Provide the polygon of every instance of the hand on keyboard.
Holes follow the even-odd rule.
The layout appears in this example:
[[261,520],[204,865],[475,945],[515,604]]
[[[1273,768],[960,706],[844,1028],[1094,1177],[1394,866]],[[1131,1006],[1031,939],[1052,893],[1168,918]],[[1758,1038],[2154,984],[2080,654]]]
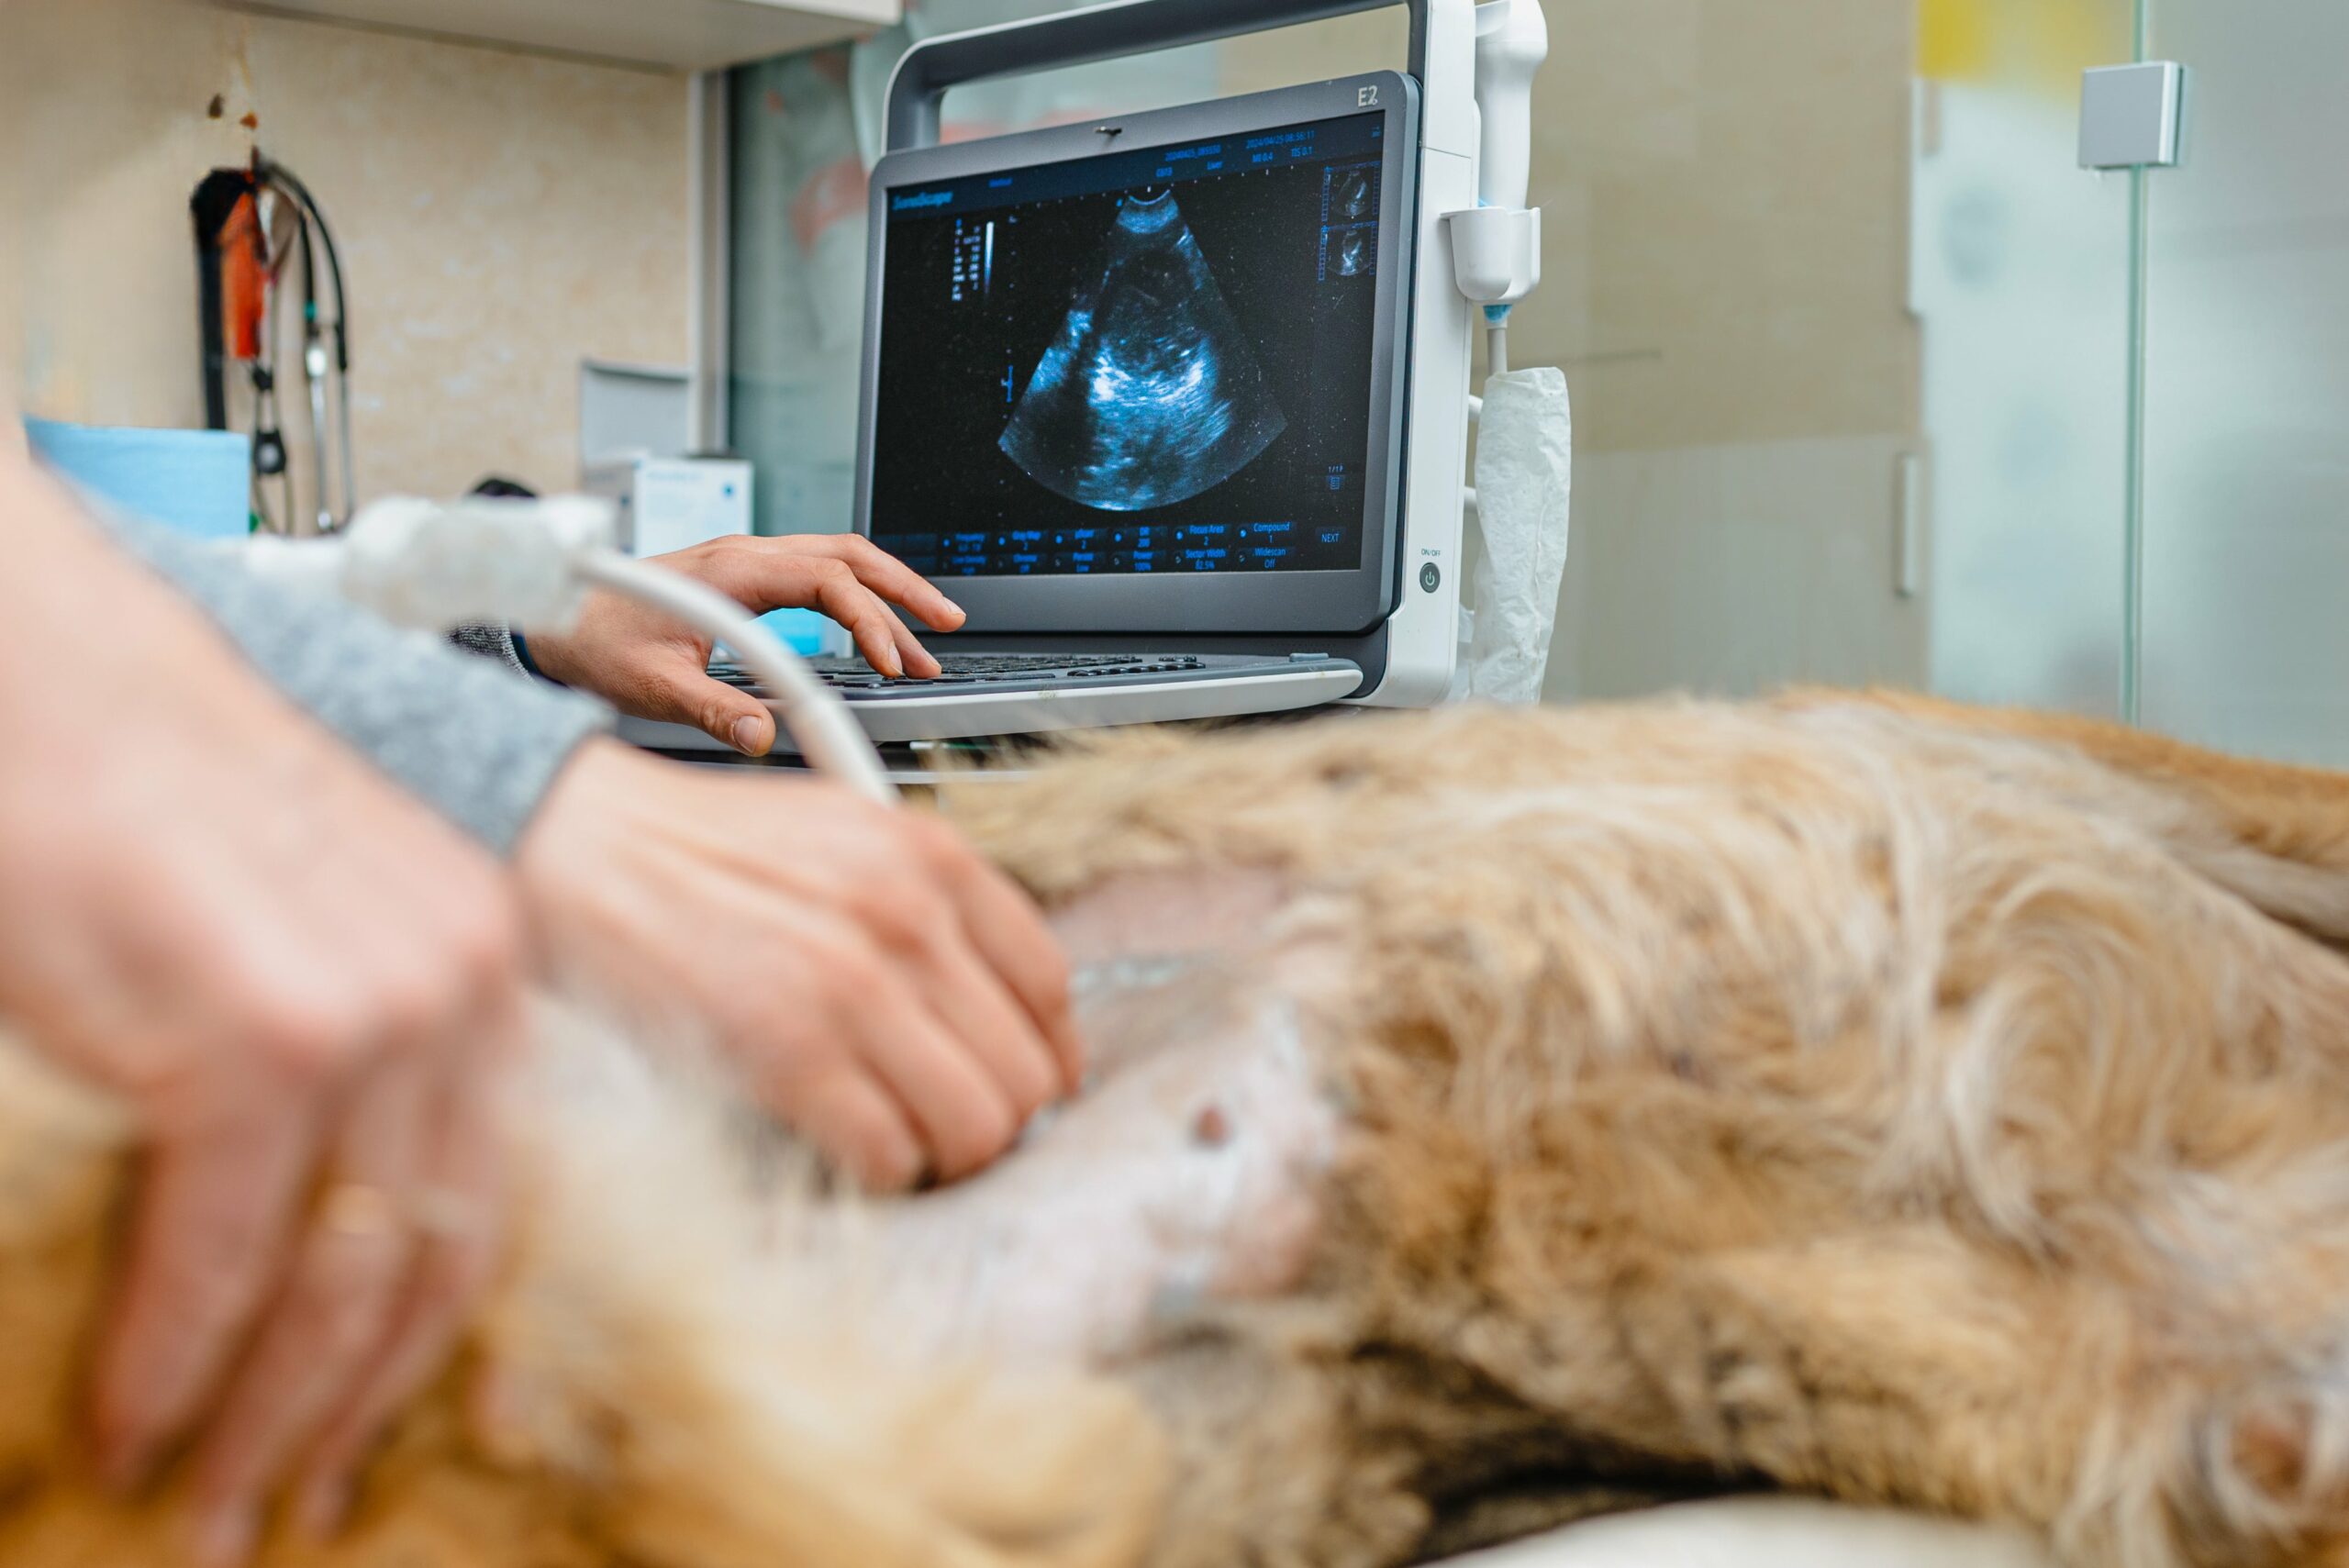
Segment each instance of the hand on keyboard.
[[[885,677],[936,676],[941,669],[891,606],[902,606],[932,630],[952,631],[963,624],[963,613],[925,580],[860,536],[722,539],[656,560],[727,594],[757,614],[785,607],[818,609],[849,628],[872,669]],[[577,630],[567,636],[529,638],[531,659],[547,677],[597,695],[631,717],[697,728],[747,755],[763,756],[776,741],[774,717],[757,699],[707,674],[712,644],[691,629],[635,604],[601,592],[592,597]]]

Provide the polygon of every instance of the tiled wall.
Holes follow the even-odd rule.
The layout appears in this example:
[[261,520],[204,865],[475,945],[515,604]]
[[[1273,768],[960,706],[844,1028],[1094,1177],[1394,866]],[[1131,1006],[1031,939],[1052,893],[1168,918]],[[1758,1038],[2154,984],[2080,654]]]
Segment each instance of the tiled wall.
[[[345,250],[352,295],[360,495],[460,490],[492,470],[552,487],[574,481],[577,364],[583,356],[677,364],[687,354],[686,83],[682,78],[222,10],[193,0],[0,0],[0,350],[17,394],[32,412],[103,423],[192,426],[202,420],[189,195],[207,168],[243,161],[254,141],[301,174],[325,206]],[[307,439],[299,406],[287,414],[298,457]]]
[[1788,684],[1925,684],[1926,604],[1896,595],[1898,534],[1891,524],[1898,458],[1911,444],[1899,436],[1876,434],[1577,454],[1573,543],[1546,692],[1553,701],[1635,697],[1666,690],[1742,695]]

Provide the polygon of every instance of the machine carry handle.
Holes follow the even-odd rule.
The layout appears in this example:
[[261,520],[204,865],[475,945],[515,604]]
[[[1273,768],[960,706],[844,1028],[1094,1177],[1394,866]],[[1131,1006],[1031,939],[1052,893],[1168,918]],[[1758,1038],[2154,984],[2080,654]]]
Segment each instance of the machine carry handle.
[[1410,11],[1410,72],[1426,81],[1431,0],[1114,0],[1064,14],[934,38],[918,44],[902,58],[893,80],[887,105],[887,146],[891,152],[933,146],[941,139],[941,103],[948,89],[973,82],[1126,57],[1403,5]]

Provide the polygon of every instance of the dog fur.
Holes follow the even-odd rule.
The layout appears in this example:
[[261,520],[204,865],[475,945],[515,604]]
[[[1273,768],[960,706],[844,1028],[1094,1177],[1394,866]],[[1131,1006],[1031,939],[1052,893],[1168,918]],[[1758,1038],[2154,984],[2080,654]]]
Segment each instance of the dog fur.
[[[2124,730],[1898,698],[1812,695],[1762,708],[1683,704],[1516,714],[1470,710],[1205,739],[1152,735],[1091,743],[1023,782],[948,781],[944,808],[1052,906],[1146,878],[1270,878],[1275,912],[1226,940],[1239,984],[1284,995],[1345,1124],[1297,1276],[1259,1300],[1207,1300],[1092,1367],[1008,1369],[897,1354],[850,1304],[792,1289],[773,1201],[743,1181],[722,1121],[694,1094],[613,1092],[608,1066],[539,1106],[521,1246],[460,1368],[394,1435],[345,1541],[270,1547],[285,1568],[997,1564],[1384,1568],[1640,1491],[1767,1485],[2036,1526],[2078,1564],[2215,1568],[2349,1560],[2349,780],[2220,759]],[[81,1486],[69,1458],[72,1402],[127,1170],[125,1130],[17,1057],[0,1063],[0,1561],[25,1568],[100,1568],[162,1561],[169,1498],[117,1507]],[[486,1432],[465,1392],[484,1367],[522,1395]]]
[[[522,1238],[459,1366],[400,1426],[373,1467],[353,1529],[330,1545],[281,1536],[262,1554],[271,1568],[765,1568],[781,1563],[1104,1568],[1134,1561],[1156,1509],[1158,1439],[1133,1398],[1110,1385],[896,1356],[864,1332],[856,1300],[822,1297],[773,1265],[788,1247],[740,1160],[735,1130],[703,1084],[653,1073],[584,1019],[558,1018],[541,1031],[563,1046],[532,1104]],[[0,1561],[14,1568],[158,1568],[180,1561],[182,1523],[170,1491],[132,1507],[107,1500],[86,1485],[75,1460],[73,1407],[127,1169],[124,1128],[20,1054],[0,1050]]]

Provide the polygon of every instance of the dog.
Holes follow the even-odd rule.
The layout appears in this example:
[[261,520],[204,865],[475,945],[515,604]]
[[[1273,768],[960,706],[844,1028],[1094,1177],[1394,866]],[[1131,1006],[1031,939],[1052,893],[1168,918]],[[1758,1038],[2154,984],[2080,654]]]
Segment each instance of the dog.
[[[516,1251],[456,1369],[393,1432],[340,1541],[270,1540],[271,1568],[974,1564],[1002,1568],[1387,1568],[1648,1497],[1769,1487],[2032,1526],[2082,1568],[2349,1562],[2349,779],[2221,758],[2121,728],[1887,695],[1803,694],[1758,706],[1685,702],[1518,713],[1467,709],[1202,737],[1149,733],[1080,742],[1020,779],[942,778],[940,808],[1046,904],[1074,952],[1101,1082],[993,1173],[946,1193],[865,1206],[784,1173],[719,1093],[566,1018],[551,1024],[523,1153],[531,1174]],[[0,1562],[61,1568],[169,1561],[172,1497],[117,1505],[86,1487],[70,1457],[76,1372],[105,1285],[132,1130],[15,1052],[0,1073]],[[507,1392],[492,1422],[471,1394],[486,1377]]]

